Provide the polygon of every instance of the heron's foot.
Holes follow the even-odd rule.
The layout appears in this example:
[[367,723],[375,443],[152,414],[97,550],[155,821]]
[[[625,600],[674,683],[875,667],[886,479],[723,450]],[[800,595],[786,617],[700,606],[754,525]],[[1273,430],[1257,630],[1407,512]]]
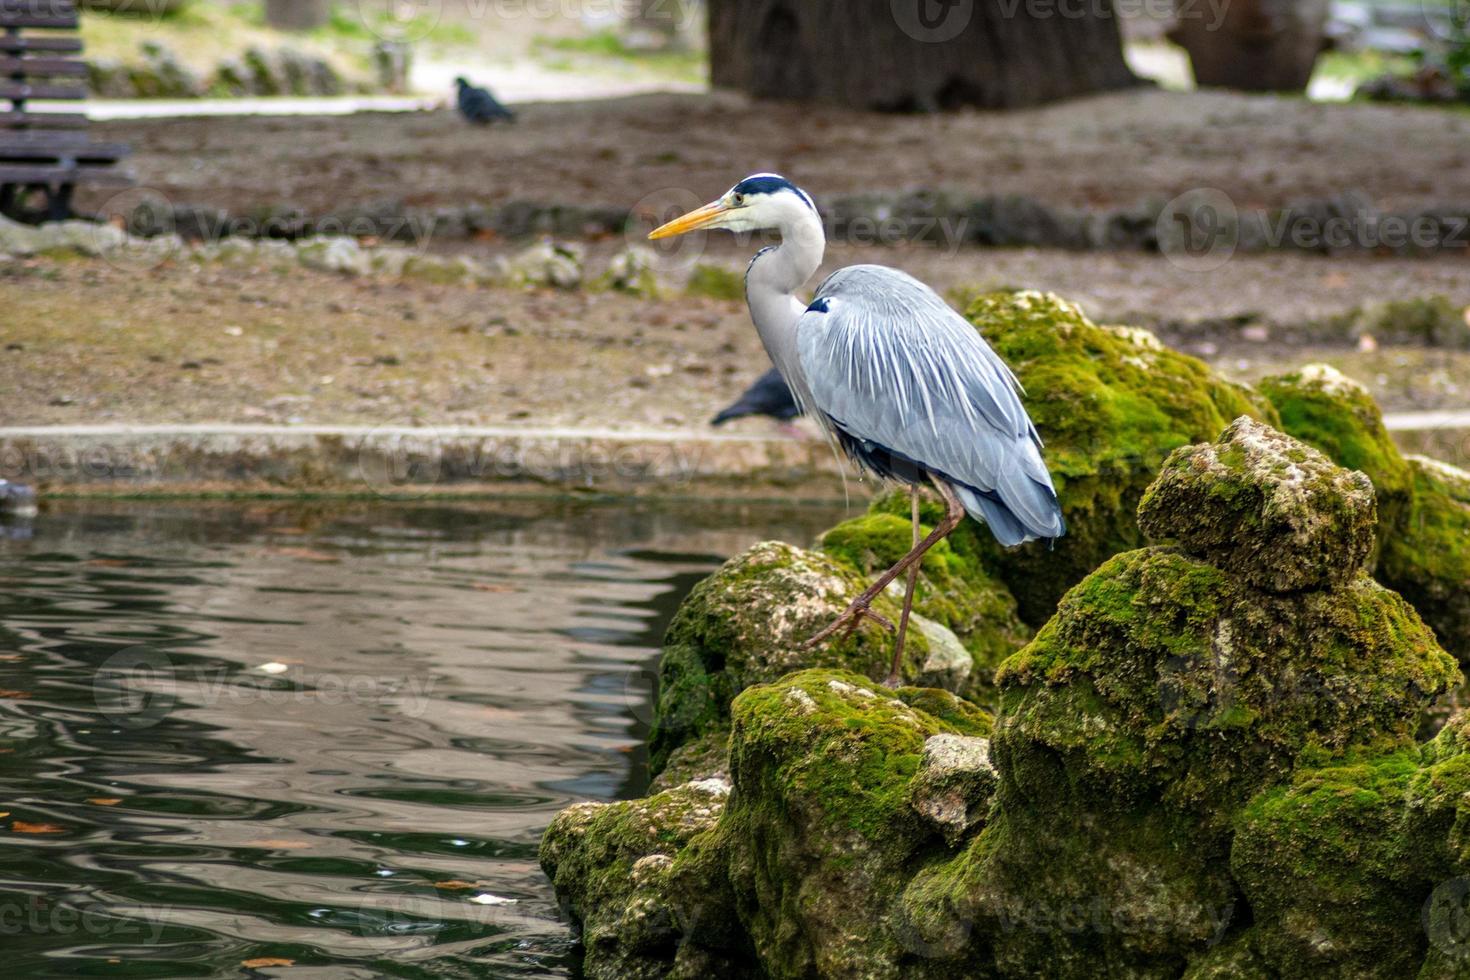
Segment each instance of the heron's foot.
[[803,644],[803,649],[812,649],[829,639],[841,630],[844,637],[849,636],[859,627],[864,619],[870,619],[891,633],[896,632],[896,627],[888,618],[870,609],[870,601],[860,599],[854,601],[839,617],[817,634]]

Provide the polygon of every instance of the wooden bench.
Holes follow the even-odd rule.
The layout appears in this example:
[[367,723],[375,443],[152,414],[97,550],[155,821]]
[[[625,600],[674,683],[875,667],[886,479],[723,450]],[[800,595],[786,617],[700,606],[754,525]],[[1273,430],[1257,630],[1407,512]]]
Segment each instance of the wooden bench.
[[28,104],[35,100],[83,101],[86,97],[87,65],[77,56],[84,46],[78,36],[79,15],[73,0],[0,0],[0,214],[21,221],[60,220],[71,216],[73,191],[78,185],[129,186],[133,177],[116,164],[130,152],[125,144],[92,142],[85,132],[88,122],[83,112],[33,111]]

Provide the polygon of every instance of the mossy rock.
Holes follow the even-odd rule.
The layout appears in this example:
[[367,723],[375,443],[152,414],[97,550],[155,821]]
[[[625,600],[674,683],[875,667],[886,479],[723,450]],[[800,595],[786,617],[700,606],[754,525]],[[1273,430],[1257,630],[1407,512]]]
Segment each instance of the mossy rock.
[[1382,582],[1405,596],[1435,630],[1441,643],[1464,664],[1470,665],[1470,474],[1431,459],[1403,457],[1384,427],[1381,412],[1365,388],[1326,365],[1312,365],[1295,374],[1264,379],[1259,388],[1278,407],[1285,432],[1325,452],[1337,464],[1365,472],[1373,482],[1378,497],[1379,525],[1376,574]]
[[[758,545],[695,590],[670,629],[660,702],[666,789],[649,800],[567,811],[552,825],[541,855],[566,910],[584,926],[590,975],[914,978],[1129,977],[1470,976],[1470,937],[1461,928],[1470,872],[1470,717],[1455,720],[1427,745],[1413,743],[1425,707],[1461,677],[1410,604],[1369,577],[1364,566],[1373,537],[1371,493],[1364,477],[1328,463],[1322,454],[1249,420],[1237,420],[1215,444],[1179,450],[1144,499],[1145,526],[1178,541],[1114,555],[1069,591],[1042,630],[998,670],[995,719],[947,690],[879,687],[890,647],[887,633],[865,631],[826,652],[796,653],[793,644],[842,608],[863,580],[855,568],[881,565],[910,535],[893,499],[825,541],[842,559],[776,544]],[[925,573],[931,600],[984,586],[971,562],[984,553],[978,537],[958,538]],[[689,811],[725,781],[672,782],[727,771],[732,789],[721,813]],[[1273,571],[1294,549],[1315,573],[1286,581]],[[1461,489],[1458,475],[1423,465],[1447,500]],[[808,655],[838,657],[836,665],[799,670]]]
[[[770,542],[756,545],[695,586],[677,612],[665,636],[650,747],[650,768],[656,776],[666,765],[671,753],[683,744],[728,726],[730,703],[742,690],[808,667],[835,667],[882,679],[887,673],[895,643],[891,634],[868,620],[854,632],[807,650],[803,644],[840,615],[868,584],[851,566],[824,555],[780,543]],[[971,655],[943,625],[916,618],[908,638],[901,672],[905,680],[942,676],[957,691],[970,686]],[[872,609],[896,623],[900,612],[899,601],[886,594],[875,602]]]
[[[579,928],[584,949],[583,971],[590,980],[651,980],[668,977],[755,976],[749,957],[714,954],[686,941],[674,899],[673,860],[696,835],[712,829],[725,808],[730,788],[727,781],[709,780],[689,783],[641,800],[607,804],[581,803],[560,812],[542,836],[539,862],[552,882],[563,912]],[[708,891],[716,893],[721,884],[714,882]]]
[[1426,950],[1426,939],[1419,913],[1433,887],[1431,865],[1436,864],[1422,848],[1428,842],[1409,832],[1412,782],[1419,771],[1418,751],[1411,747],[1383,756],[1353,754],[1324,766],[1298,770],[1289,785],[1263,793],[1241,813],[1230,862],[1255,917],[1249,941],[1262,961],[1282,976],[1414,976]]
[[[984,738],[989,720],[945,691],[887,690],[858,674],[810,669],[744,692],[734,703],[731,748],[733,795],[717,829],[700,842],[722,854],[741,921],[768,977],[849,977],[882,978],[954,976],[945,964],[920,958],[901,919],[892,916],[913,863],[927,854],[951,853],[942,830],[913,807],[911,783],[924,767],[926,742],[938,735]],[[953,721],[910,706],[908,702],[934,707]]]
[[[1002,661],[1029,640],[1032,633],[1018,617],[1015,600],[1004,586],[987,573],[977,555],[960,555],[948,541],[942,541],[925,554],[916,586],[914,609],[919,614],[950,629],[971,655],[973,664],[969,685],[960,693],[983,704],[993,698],[993,673]],[[912,532],[906,493],[880,499],[867,515],[841,523],[821,536],[817,545],[822,552],[853,567],[869,579],[892,566],[912,548]],[[891,588],[899,602],[906,579],[900,578]],[[900,505],[906,513],[901,517],[890,511]],[[937,503],[928,515],[937,520]],[[925,524],[920,533],[927,534],[933,526]]]
[[[1004,663],[998,677],[1002,696],[991,741],[999,778],[989,823],[961,855],[933,861],[905,887],[904,916],[935,949],[948,946],[961,975],[1085,977],[1288,976],[1335,974],[1250,969],[1252,965],[1287,963],[1258,931],[1261,914],[1242,892],[1232,864],[1237,827],[1260,797],[1290,779],[1304,760],[1409,747],[1423,709],[1458,678],[1457,667],[1409,605],[1360,571],[1367,543],[1357,545],[1359,572],[1346,583],[1329,575],[1314,588],[1277,592],[1257,587],[1248,568],[1229,560],[1230,569],[1170,547],[1152,547],[1115,556],[1071,590],[1031,644]],[[1199,465],[1199,447],[1180,451],[1149,493],[1145,511],[1169,528],[1216,517],[1211,508],[1243,506],[1261,513],[1277,491],[1293,494],[1286,520],[1247,520],[1240,534],[1282,544],[1344,512],[1340,496],[1369,498],[1365,480],[1327,463],[1320,454],[1247,420],[1233,425],[1204,462],[1235,459],[1236,466]],[[1304,916],[1314,893],[1300,882],[1280,892]],[[1204,553],[1231,558],[1227,541],[1211,537]],[[1223,502],[1198,496],[1209,485],[1222,486]],[[1361,514],[1357,533],[1367,542],[1373,533]],[[1248,466],[1240,438],[1251,434]]]
[[1470,719],[1462,715],[1424,746],[1396,745],[1339,754],[1307,753],[1289,783],[1260,793],[1241,813],[1231,855],[1231,869],[1255,915],[1246,939],[1266,971],[1279,976],[1416,976],[1427,978],[1470,977],[1470,934],[1465,927],[1465,910],[1470,894],[1470,757],[1465,751]]
[[651,781],[650,792],[657,793],[695,780],[718,779],[729,780],[729,744],[728,731],[722,728],[707,733],[681,745],[672,751],[656,777]]
[[1181,446],[1211,440],[1232,420],[1244,414],[1274,424],[1276,410],[1245,387],[1226,381],[1197,359],[1166,349],[1152,334],[1136,328],[1095,326],[1074,304],[1050,294],[1022,291],[985,294],[972,302],[966,314],[1016,374],[1026,390],[1024,402],[1045,443],[1044,458],[1053,477],[1068,524],[1068,534],[1052,547],[1038,542],[1007,551],[994,544],[984,529],[968,521],[955,535],[975,537],[973,545],[954,541],[957,552],[978,552],[1015,595],[1022,620],[1035,626],[1047,620],[1064,592],[1109,557],[1144,543],[1134,520],[1139,500],[1168,454]]
[[1380,579],[1403,594],[1434,628],[1442,644],[1464,664],[1470,663],[1470,473],[1425,457],[1409,457],[1408,462],[1414,477],[1414,495],[1408,512],[1395,535],[1385,542],[1378,569]]
[[1326,453],[1338,465],[1363,472],[1372,481],[1378,497],[1380,539],[1390,539],[1401,522],[1413,494],[1413,474],[1386,430],[1380,409],[1365,387],[1327,365],[1313,364],[1295,373],[1265,378],[1257,385],[1258,391],[1278,409],[1282,431]]
[[1068,594],[1054,620],[1000,671],[1002,699],[995,739],[1005,781],[1028,804],[1051,806],[1165,805],[1195,814],[1202,830],[1222,831],[1224,821],[1261,786],[1287,774],[1299,752],[1308,744],[1342,748],[1387,737],[1402,740],[1415,734],[1422,710],[1460,675],[1411,606],[1364,574],[1341,588],[1279,595],[1258,590],[1204,562],[1166,548],[1151,548],[1115,557]]
[[1173,453],[1145,495],[1139,510],[1139,527],[1152,541],[1175,541],[1187,552],[1260,588],[1279,593],[1345,584],[1362,573],[1375,541],[1376,515],[1374,487],[1364,473],[1339,467],[1318,450],[1244,416],[1231,424],[1217,443],[1181,448]]

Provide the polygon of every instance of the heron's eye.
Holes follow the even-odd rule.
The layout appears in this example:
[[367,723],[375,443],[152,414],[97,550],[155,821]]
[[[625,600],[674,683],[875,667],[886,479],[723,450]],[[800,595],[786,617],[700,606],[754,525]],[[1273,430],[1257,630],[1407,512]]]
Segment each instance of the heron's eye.
[[733,206],[738,207],[744,206],[745,202],[745,196],[740,193],[734,193],[732,200]]

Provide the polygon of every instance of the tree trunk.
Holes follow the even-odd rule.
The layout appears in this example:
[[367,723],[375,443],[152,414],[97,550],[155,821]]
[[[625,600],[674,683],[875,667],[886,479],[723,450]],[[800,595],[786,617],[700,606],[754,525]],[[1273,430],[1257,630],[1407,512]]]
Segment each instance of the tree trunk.
[[1325,45],[1325,27],[1329,12],[1329,0],[1235,0],[1222,6],[1218,17],[1208,4],[1188,0],[1176,0],[1177,23],[1167,35],[1188,52],[1198,85],[1258,91],[1303,91],[1307,87],[1317,58]]
[[309,30],[325,25],[330,18],[331,0],[266,0],[266,24],[278,29],[296,31]]
[[1139,84],[1123,58],[1119,23],[1110,0],[708,0],[712,83],[761,97],[830,103],[858,108],[897,111],[930,111],[967,106],[1006,108],[1032,105],[1077,95]]

